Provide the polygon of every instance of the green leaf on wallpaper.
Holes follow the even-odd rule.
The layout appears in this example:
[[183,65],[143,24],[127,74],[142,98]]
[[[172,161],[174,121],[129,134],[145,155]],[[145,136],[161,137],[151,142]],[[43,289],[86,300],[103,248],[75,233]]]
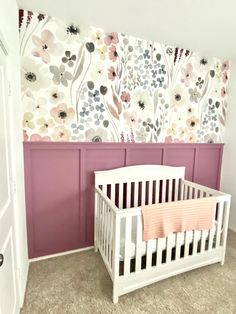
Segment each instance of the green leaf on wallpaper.
[[105,120],[103,121],[103,125],[106,129],[109,125],[109,121],[108,120]]
[[77,80],[78,78],[81,74],[83,70],[84,63],[85,57],[85,53],[83,50],[82,57],[80,63],[78,67],[75,75],[73,81]]
[[161,128],[160,127],[157,131],[157,136],[159,136],[161,132]]
[[217,101],[215,103],[216,108],[218,109],[220,105],[220,103],[221,102]]
[[155,114],[157,109],[158,103],[158,90],[155,90],[154,95],[154,114]]
[[159,126],[159,122],[157,117],[156,122],[156,126],[158,127]]
[[223,116],[225,120],[226,117],[226,111],[224,107],[222,113],[223,111]]

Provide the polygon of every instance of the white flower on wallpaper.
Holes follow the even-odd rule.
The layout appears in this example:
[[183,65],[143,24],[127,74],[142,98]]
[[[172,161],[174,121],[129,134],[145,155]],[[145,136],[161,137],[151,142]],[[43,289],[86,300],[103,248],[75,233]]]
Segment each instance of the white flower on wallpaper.
[[77,23],[66,23],[57,19],[33,12],[20,10],[20,44],[22,59],[21,73],[23,109],[23,131],[25,140],[36,141],[147,142],[223,142],[227,105],[226,101],[229,70],[229,61],[223,62],[215,58],[208,59],[188,50],[139,39],[114,32],[106,34],[100,29],[84,26]]

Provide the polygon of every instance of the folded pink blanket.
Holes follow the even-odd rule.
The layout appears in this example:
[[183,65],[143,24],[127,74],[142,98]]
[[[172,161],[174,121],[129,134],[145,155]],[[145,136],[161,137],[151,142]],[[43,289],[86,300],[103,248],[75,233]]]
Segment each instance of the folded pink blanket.
[[143,241],[146,241],[152,239],[164,237],[173,232],[181,232],[195,230],[208,230],[213,228],[214,216],[216,204],[216,197],[205,197],[207,198],[202,198],[190,200],[186,200],[164,203],[143,206],[141,207],[143,220]]

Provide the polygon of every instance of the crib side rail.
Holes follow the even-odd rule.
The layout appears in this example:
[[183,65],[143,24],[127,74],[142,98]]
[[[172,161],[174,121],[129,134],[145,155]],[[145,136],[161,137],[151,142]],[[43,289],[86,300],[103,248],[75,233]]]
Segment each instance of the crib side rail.
[[[222,265],[224,261],[226,246],[228,227],[229,216],[231,199],[231,195],[191,182],[186,180],[182,180],[181,199],[195,199],[201,197],[208,197],[212,196],[216,198],[215,216],[216,230],[214,236],[213,230],[206,230],[202,231],[201,238],[201,252],[208,244],[208,250],[216,248],[223,247]],[[207,244],[205,239],[209,239]]]
[[95,250],[99,249],[102,256],[107,269],[112,279],[113,279],[114,257],[113,245],[114,237],[114,232],[116,220],[116,213],[118,209],[114,204],[104,193],[99,187],[95,187],[95,221],[94,240]]
[[[223,192],[207,187],[187,180],[182,180],[182,188],[191,188],[191,190],[198,190],[202,192],[203,193],[207,193],[208,195],[215,196],[224,196],[228,197],[230,195]],[[183,193],[183,190],[182,191]]]

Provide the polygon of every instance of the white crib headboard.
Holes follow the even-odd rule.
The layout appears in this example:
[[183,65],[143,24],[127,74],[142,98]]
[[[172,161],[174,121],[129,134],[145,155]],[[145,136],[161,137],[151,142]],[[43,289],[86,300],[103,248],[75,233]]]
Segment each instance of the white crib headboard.
[[137,165],[133,166],[128,166],[109,170],[99,171],[95,171],[95,186],[110,184],[123,183],[143,181],[150,180],[179,179],[184,179],[185,175],[185,167],[177,167],[158,165]]

